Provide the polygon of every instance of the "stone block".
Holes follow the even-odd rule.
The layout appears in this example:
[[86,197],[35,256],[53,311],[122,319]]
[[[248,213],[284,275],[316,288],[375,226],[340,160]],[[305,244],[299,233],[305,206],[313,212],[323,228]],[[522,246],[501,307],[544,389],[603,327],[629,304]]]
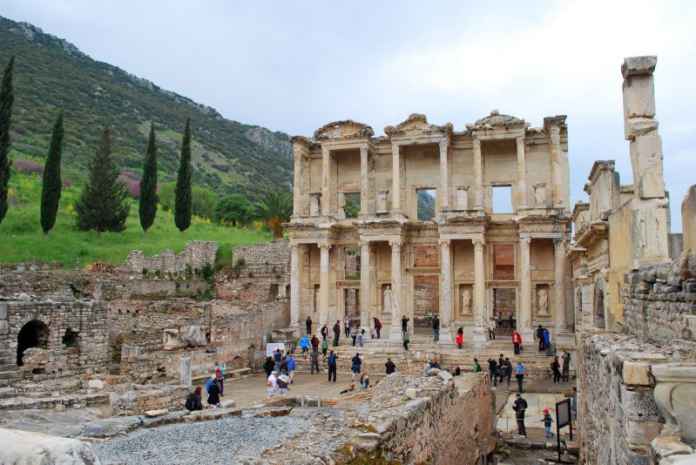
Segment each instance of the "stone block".
[[104,383],[102,380],[96,379],[92,379],[88,381],[88,388],[91,389],[102,390],[104,387]]
[[627,442],[632,445],[648,445],[658,436],[662,428],[662,423],[655,421],[644,421],[628,420],[625,425],[625,433]]
[[623,382],[625,385],[646,386],[650,386],[652,383],[650,373],[650,366],[648,363],[627,361],[623,363],[622,376]]
[[0,464],[15,464],[68,465],[94,465],[100,463],[90,445],[74,439],[70,439],[38,433],[7,429],[0,429]]
[[149,418],[153,418],[162,416],[167,414],[168,413],[168,409],[157,409],[153,410],[149,410],[144,412],[146,417]]
[[640,198],[663,198],[665,195],[665,191],[662,162],[662,145],[661,138],[657,132],[653,132],[649,134],[634,135],[634,139],[630,142],[630,151],[634,174],[634,184]]

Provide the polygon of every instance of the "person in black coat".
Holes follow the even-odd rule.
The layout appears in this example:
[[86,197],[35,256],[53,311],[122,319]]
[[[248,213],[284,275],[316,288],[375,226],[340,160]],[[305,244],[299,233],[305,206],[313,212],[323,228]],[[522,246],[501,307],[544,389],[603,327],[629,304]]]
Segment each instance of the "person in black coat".
[[385,364],[386,374],[388,375],[395,372],[396,370],[396,366],[392,360],[390,359],[392,358],[388,358],[386,363]]
[[263,365],[264,372],[266,373],[266,378],[268,378],[273,370],[275,366],[275,363],[272,357],[268,356],[267,356],[265,361]]
[[306,325],[306,333],[307,335],[311,335],[312,333],[312,320],[310,316],[308,316],[305,323]]
[[525,413],[528,405],[525,399],[524,400],[518,392],[516,395],[516,399],[513,404],[513,409],[516,414],[516,418],[518,429],[518,434],[526,437],[525,417]]
[[220,402],[220,390],[219,385],[217,380],[214,380],[211,384],[208,390],[208,401],[207,399],[208,404],[214,407],[219,406]]
[[193,392],[189,393],[186,400],[185,407],[188,411],[194,411],[203,409],[202,405],[201,396],[201,387],[197,386]]

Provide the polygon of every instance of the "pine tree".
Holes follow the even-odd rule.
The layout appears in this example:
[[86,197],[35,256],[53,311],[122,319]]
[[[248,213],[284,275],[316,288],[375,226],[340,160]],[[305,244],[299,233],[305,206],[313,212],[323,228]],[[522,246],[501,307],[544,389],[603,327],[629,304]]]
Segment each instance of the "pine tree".
[[7,212],[8,206],[8,187],[10,175],[10,169],[11,163],[9,158],[10,146],[10,132],[12,108],[14,100],[13,83],[14,57],[11,57],[9,62],[5,70],[0,88],[0,223],[2,222]]
[[154,125],[155,124],[151,124],[146,157],[143,169],[143,175],[140,184],[139,212],[140,224],[145,232],[152,226],[156,215],[158,198],[157,193],[157,154]]
[[41,206],[41,225],[44,233],[46,234],[54,227],[60,199],[62,186],[61,173],[61,162],[63,147],[64,130],[63,125],[63,114],[61,110],[58,116],[54,126],[47,159],[44,167]]
[[175,199],[175,223],[178,229],[182,232],[186,230],[190,225],[191,221],[192,209],[191,182],[192,171],[191,160],[191,139],[190,118],[187,118],[182,145],[180,162],[176,184]]
[[127,200],[128,193],[125,186],[118,179],[119,173],[111,156],[111,130],[107,127],[103,133],[99,147],[94,158],[89,165],[89,178],[75,207],[77,214],[77,225],[80,230],[112,231],[116,232],[124,230],[130,206]]

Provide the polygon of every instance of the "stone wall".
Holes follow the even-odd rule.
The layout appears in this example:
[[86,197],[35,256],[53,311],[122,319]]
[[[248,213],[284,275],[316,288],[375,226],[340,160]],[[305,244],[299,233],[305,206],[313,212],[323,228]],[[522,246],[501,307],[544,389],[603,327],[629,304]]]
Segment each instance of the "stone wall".
[[683,201],[682,206],[683,245],[683,250],[691,250],[692,253],[696,253],[696,185],[692,185],[689,189]]
[[150,273],[173,274],[201,271],[207,266],[211,267],[214,265],[218,247],[217,242],[207,241],[190,241],[182,252],[177,254],[170,250],[166,250],[159,254],[152,257],[146,257],[142,251],[137,250],[130,253],[127,258],[124,267],[128,272],[141,273],[146,272]]

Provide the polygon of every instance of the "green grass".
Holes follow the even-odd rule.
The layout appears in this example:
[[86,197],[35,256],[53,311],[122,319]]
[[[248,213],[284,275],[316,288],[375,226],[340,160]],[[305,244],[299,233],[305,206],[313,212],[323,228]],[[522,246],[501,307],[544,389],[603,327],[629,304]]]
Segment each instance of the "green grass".
[[271,234],[261,231],[222,226],[200,218],[194,217],[190,228],[182,233],[175,226],[172,213],[158,209],[156,221],[147,233],[143,232],[139,223],[137,202],[132,202],[126,230],[120,233],[98,233],[91,231],[84,232],[76,229],[75,222],[74,204],[79,196],[80,188],[74,186],[63,190],[56,226],[48,235],[44,235],[40,226],[40,208],[41,180],[39,176],[20,174],[14,172],[10,181],[10,208],[0,227],[0,262],[11,263],[32,261],[47,262],[58,262],[68,267],[81,267],[91,262],[122,263],[131,250],[141,250],[149,256],[170,248],[179,253],[190,240],[216,240],[220,246],[219,258],[225,262],[231,261],[232,246],[263,242],[271,239]]

